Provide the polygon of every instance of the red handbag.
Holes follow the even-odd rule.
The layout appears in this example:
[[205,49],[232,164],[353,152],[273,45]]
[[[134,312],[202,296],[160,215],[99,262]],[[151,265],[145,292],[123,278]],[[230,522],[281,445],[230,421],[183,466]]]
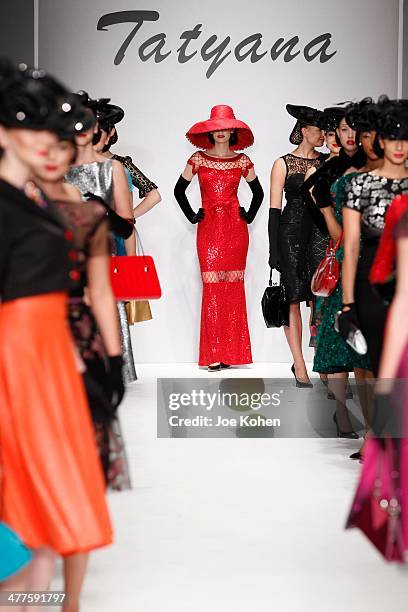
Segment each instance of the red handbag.
[[314,295],[321,297],[328,297],[333,292],[337,285],[339,280],[339,264],[336,257],[336,253],[338,250],[342,240],[342,232],[337,242],[333,247],[333,241],[331,240],[327,249],[325,256],[320,263],[312,277],[311,286],[311,290]]
[[140,239],[137,233],[136,233],[142,255],[132,256],[112,256],[110,263],[110,271],[111,283],[114,295],[117,301],[158,299],[162,296],[161,288],[153,258],[144,254]]

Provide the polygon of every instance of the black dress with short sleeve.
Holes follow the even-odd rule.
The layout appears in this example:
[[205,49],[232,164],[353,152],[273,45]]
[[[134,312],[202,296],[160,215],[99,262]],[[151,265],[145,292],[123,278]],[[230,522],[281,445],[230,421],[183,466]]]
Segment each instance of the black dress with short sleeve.
[[107,368],[107,355],[102,338],[92,311],[85,297],[85,289],[87,285],[87,263],[91,258],[103,256],[109,257],[111,250],[111,240],[108,220],[105,208],[98,202],[93,200],[83,201],[47,201],[48,208],[58,214],[72,235],[74,250],[70,250],[70,259],[74,262],[75,266],[71,274],[68,305],[68,316],[71,333],[79,353],[86,367],[83,377],[95,430],[98,448],[107,487],[116,491],[130,489],[130,478],[125,448],[118,415],[112,408],[110,397],[109,380]]
[[344,207],[357,211],[361,216],[361,231],[362,245],[357,269],[355,285],[355,298],[356,308],[361,329],[367,342],[370,361],[374,375],[378,374],[383,342],[387,312],[387,307],[369,282],[369,275],[379,244],[381,235],[384,229],[386,212],[393,200],[398,195],[408,193],[408,178],[402,179],[394,179],[378,176],[373,172],[367,172],[356,175],[347,186]]
[[20,190],[3,180],[0,180],[0,298],[3,303],[20,298],[67,291],[69,285],[70,261],[69,254],[72,237],[59,215],[45,206],[39,206],[29,198]]

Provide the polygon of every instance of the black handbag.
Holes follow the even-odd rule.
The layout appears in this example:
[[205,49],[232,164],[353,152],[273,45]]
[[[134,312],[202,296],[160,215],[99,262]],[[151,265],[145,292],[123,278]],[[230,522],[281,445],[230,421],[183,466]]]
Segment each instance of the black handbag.
[[272,284],[272,270],[271,268],[269,284],[265,290],[261,302],[262,310],[266,326],[269,328],[285,326],[289,326],[289,304],[287,300],[285,288],[283,284]]

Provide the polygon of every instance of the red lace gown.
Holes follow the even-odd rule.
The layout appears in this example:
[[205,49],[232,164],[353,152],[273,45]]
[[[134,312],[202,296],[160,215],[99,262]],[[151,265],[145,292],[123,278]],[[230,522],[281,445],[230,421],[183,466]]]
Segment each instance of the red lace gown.
[[192,166],[193,172],[198,174],[205,219],[197,225],[197,248],[203,284],[199,361],[200,366],[221,362],[233,365],[252,363],[251,346],[247,319],[244,277],[249,240],[247,223],[240,218],[237,192],[241,177],[246,177],[253,164],[245,154],[239,154],[229,159],[212,157],[201,151],[192,155],[188,162]]

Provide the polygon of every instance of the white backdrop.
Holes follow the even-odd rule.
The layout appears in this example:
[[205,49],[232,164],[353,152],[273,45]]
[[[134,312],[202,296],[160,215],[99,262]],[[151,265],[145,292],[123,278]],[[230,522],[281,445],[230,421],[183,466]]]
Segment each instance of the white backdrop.
[[[183,135],[193,123],[207,118],[213,104],[230,104],[238,117],[249,123],[255,135],[255,145],[246,151],[252,159],[266,194],[264,203],[255,221],[250,227],[250,244],[246,275],[246,292],[254,361],[289,362],[290,356],[282,330],[267,330],[262,319],[260,300],[268,278],[267,212],[270,168],[275,158],[291,150],[288,137],[294,121],[284,110],[287,102],[321,107],[364,96],[385,93],[395,96],[397,92],[398,0],[315,0],[305,5],[304,0],[252,0],[227,0],[185,1],[145,0],[141,3],[119,0],[39,0],[39,65],[61,78],[75,90],[86,89],[92,97],[109,97],[126,110],[125,119],[118,126],[119,142],[115,149],[119,154],[130,154],[135,162],[159,187],[164,201],[137,223],[146,252],[155,256],[163,290],[163,299],[152,303],[154,320],[134,326],[132,336],[137,362],[192,362],[197,361],[201,296],[201,283],[195,245],[196,228],[187,222],[173,198],[173,186],[193,149]],[[97,31],[98,20],[103,14],[131,10],[158,11],[159,21],[144,22],[127,49],[123,62],[114,66],[114,57],[135,24],[127,23],[108,26],[107,31]],[[228,35],[232,39],[224,52],[233,51],[209,78],[205,77],[211,61],[204,62],[200,54],[204,42],[216,33],[219,45]],[[320,64],[319,57],[310,62],[306,61],[302,49],[314,38],[325,33],[333,34],[327,53],[338,52],[328,61]],[[149,38],[160,33],[166,34],[166,44],[161,53],[172,52],[164,61],[155,64],[154,57],[143,63],[139,57],[139,46]],[[239,63],[233,50],[242,40],[255,33],[263,34],[258,53],[269,52],[256,63],[250,63],[250,57]],[[273,62],[269,51],[278,38],[288,40],[298,35],[299,43],[293,52],[301,51],[292,61],[285,63],[282,55]],[[200,37],[189,45],[188,53],[198,52],[189,62],[179,64],[177,50],[181,46],[180,35],[202,23]],[[190,201],[196,210],[200,204],[198,186],[194,184],[189,191]],[[250,199],[250,190],[244,183],[240,189],[241,203],[247,207]]]

